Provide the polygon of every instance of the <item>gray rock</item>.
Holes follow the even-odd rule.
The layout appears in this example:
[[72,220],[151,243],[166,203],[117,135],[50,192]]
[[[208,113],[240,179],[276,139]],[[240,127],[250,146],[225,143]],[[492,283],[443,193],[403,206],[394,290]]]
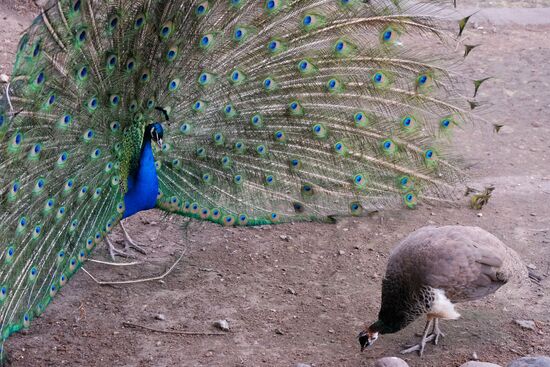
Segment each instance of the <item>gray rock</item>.
[[508,367],[550,367],[550,357],[546,356],[537,356],[535,357],[523,357],[519,359],[513,361],[506,366]]
[[385,357],[380,359],[379,359],[375,362],[374,367],[409,367],[409,365],[403,360],[399,358],[395,357]]
[[463,364],[459,367],[502,367],[499,365],[495,364],[486,362],[470,361],[468,362]]
[[294,366],[296,367],[311,367],[309,364],[299,363]]
[[218,321],[214,322],[214,326],[223,331],[229,331],[230,329],[229,324],[227,320],[223,319],[224,320],[216,320]]
[[534,321],[532,320],[514,320],[514,322],[520,326],[520,327],[531,330],[535,330],[536,326]]

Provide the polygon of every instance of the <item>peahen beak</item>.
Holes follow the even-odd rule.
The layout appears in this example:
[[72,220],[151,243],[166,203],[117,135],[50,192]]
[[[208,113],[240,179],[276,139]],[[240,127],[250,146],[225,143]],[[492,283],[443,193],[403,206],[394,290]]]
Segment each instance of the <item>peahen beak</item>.
[[365,348],[369,346],[371,344],[369,341],[369,336],[367,332],[363,331],[360,334],[359,332],[358,338],[361,348],[361,352],[363,352]]

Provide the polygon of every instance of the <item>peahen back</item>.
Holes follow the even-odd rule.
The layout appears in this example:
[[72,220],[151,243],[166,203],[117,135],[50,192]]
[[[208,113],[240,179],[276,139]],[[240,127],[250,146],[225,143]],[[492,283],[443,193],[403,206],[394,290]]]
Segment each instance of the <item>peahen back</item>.
[[360,215],[367,211],[399,206],[412,208],[422,201],[450,201],[462,174],[444,148],[453,130],[468,121],[471,103],[463,97],[465,85],[457,56],[446,45],[448,37],[436,5],[401,0],[235,0],[203,1],[150,0],[62,0],[49,3],[21,40],[11,80],[0,103],[0,329],[3,340],[31,323],[122,217],[128,178],[138,161],[145,125],[161,121],[165,131],[163,148],[154,150],[160,187],[156,204],[162,209],[226,225],[253,225],[305,220],[318,220],[337,215]]

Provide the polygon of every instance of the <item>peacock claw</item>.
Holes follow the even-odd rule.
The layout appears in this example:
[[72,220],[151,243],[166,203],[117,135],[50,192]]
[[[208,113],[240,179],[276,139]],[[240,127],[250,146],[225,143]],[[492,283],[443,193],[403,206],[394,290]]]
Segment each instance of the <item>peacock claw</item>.
[[116,248],[107,236],[106,241],[108,245],[108,248],[111,259],[115,261],[116,256],[133,259],[137,258],[129,253],[130,249],[132,249],[142,254],[146,255],[147,253],[145,249],[140,245],[135,242],[130,236],[127,231],[122,221],[120,223],[124,236],[124,249],[120,249]]
[[110,256],[113,261],[116,261],[116,256],[127,258],[135,258],[135,257],[127,253],[127,250],[121,250],[115,247],[114,244],[110,241],[108,237],[105,238],[105,239],[108,245],[108,248]]
[[138,244],[134,241],[132,239],[129,235],[124,226],[122,221],[121,220],[120,224],[124,234],[125,242],[125,251],[127,251],[131,248],[145,255],[147,254],[146,250],[140,245]]

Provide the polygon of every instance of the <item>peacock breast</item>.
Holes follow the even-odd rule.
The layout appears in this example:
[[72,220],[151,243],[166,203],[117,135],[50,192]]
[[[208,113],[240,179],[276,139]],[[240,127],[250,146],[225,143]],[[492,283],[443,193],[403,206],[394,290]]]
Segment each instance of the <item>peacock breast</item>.
[[151,209],[156,206],[156,201],[159,186],[154,157],[151,145],[151,141],[148,140],[144,142],[139,161],[139,164],[135,171],[131,171],[127,180],[127,185],[128,189],[124,197],[125,207],[126,207],[123,218],[133,215],[140,211]]

